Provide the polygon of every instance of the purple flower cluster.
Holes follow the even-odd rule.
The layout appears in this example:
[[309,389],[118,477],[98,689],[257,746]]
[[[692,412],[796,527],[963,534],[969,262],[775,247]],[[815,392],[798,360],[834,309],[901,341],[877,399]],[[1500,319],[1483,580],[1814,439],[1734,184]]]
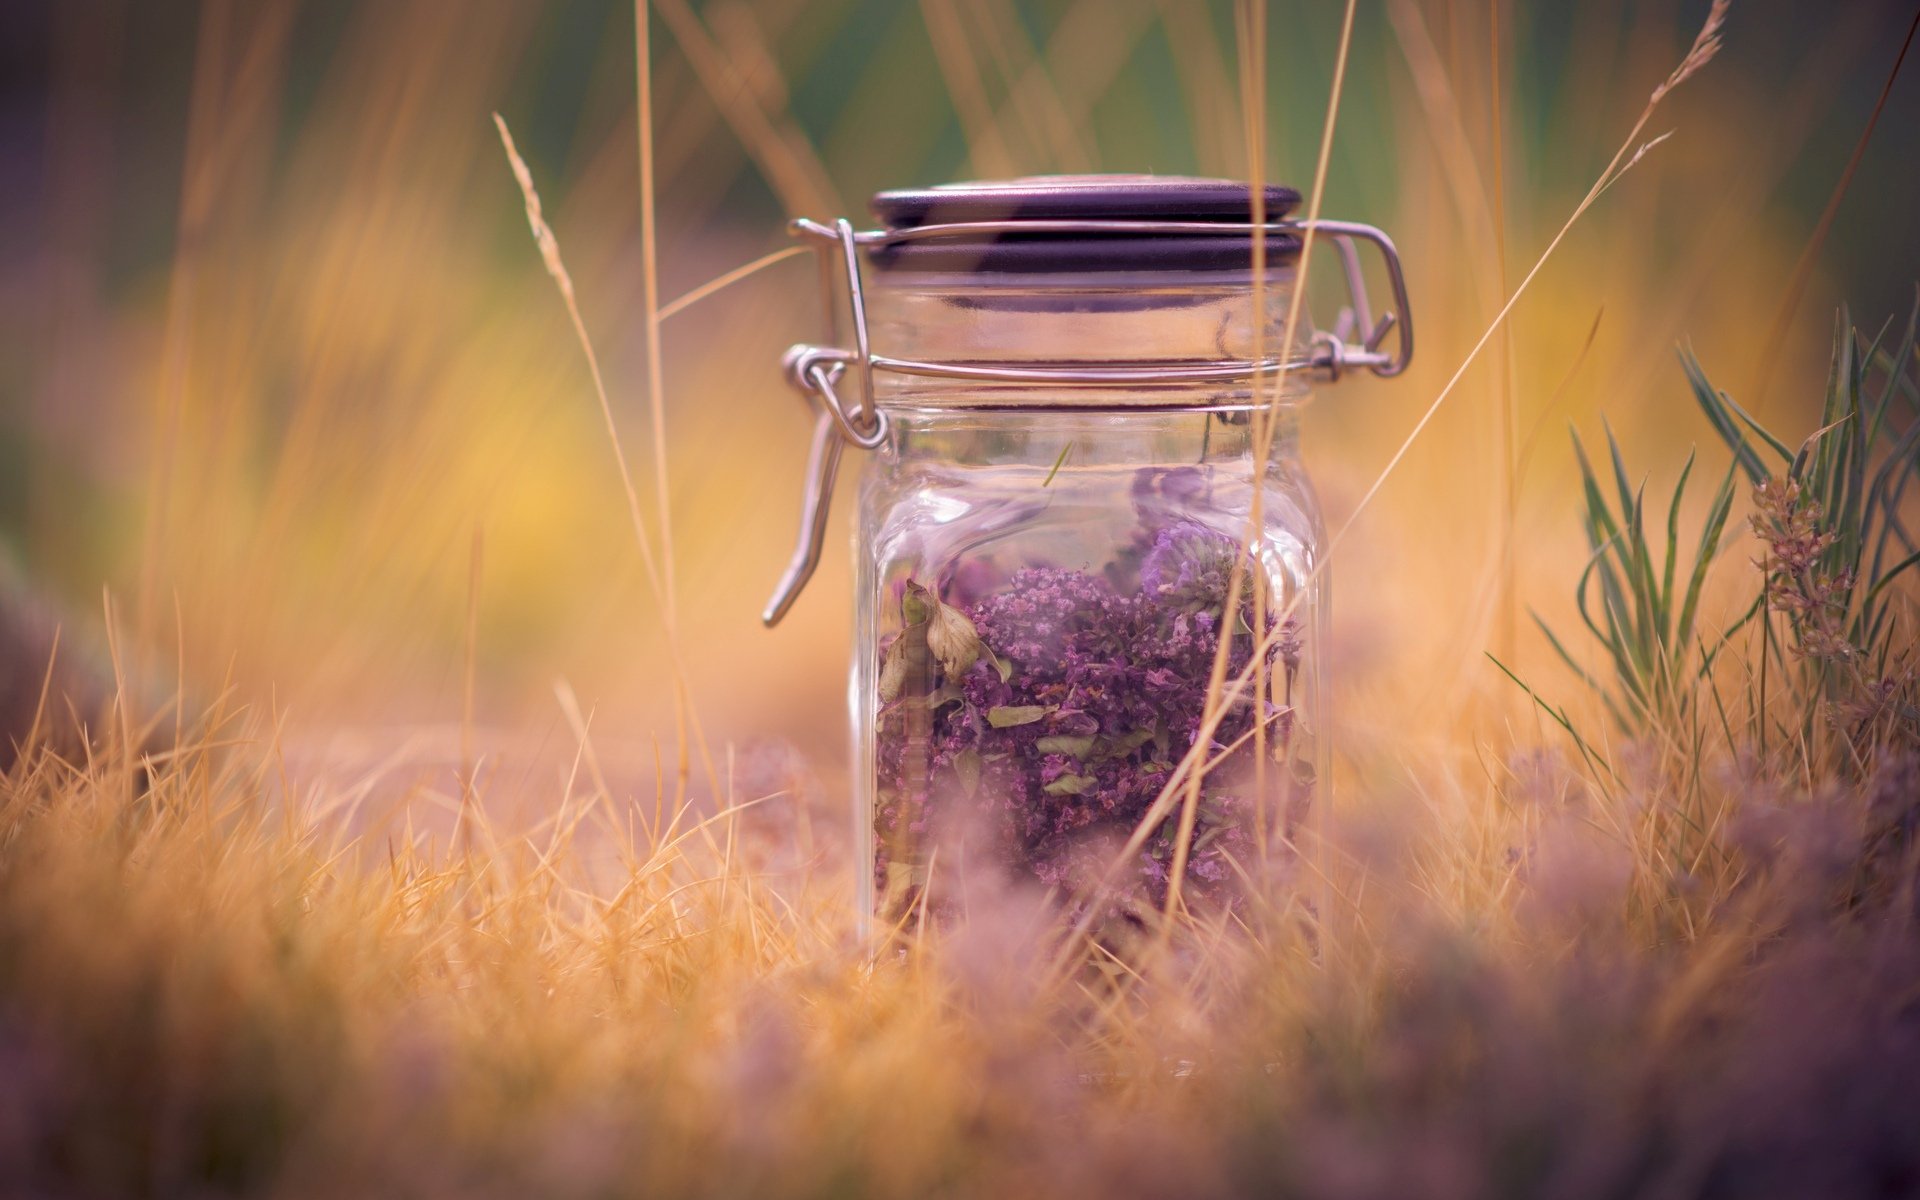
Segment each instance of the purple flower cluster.
[[[1108,876],[1117,856],[1199,734],[1238,546],[1232,538],[1188,521],[1144,533],[1133,565],[1100,573],[1035,565],[1013,571],[1005,586],[964,606],[947,606],[917,585],[909,586],[904,632],[884,648],[894,686],[884,686],[879,738],[875,873],[884,911],[912,901],[924,884],[933,848],[953,867],[946,846],[964,847],[972,869],[987,864],[1083,900],[1099,887],[1119,907],[1164,903],[1175,856],[1177,813],[1154,831],[1135,858]],[[1253,801],[1244,762],[1211,770],[1197,814],[1183,894],[1202,904],[1231,905],[1237,892],[1234,862],[1248,863],[1255,844]],[[1252,603],[1243,599],[1231,621],[1228,676],[1246,669],[1254,648]],[[1252,730],[1254,703],[1245,698],[1230,708],[1213,734],[1216,755]],[[977,657],[954,656],[955,628],[977,639]],[[1273,730],[1291,728],[1286,715],[1266,704]],[[1288,630],[1281,639],[1297,658],[1298,641]],[[1256,572],[1247,571],[1241,592],[1249,594]],[[1292,670],[1276,648],[1275,670]]]

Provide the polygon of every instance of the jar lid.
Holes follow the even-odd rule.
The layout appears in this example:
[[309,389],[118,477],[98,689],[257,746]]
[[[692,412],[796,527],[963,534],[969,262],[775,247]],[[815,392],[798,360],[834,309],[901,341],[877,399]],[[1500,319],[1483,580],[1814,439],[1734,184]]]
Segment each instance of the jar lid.
[[[1251,187],[1241,180],[1113,174],[1040,176],[881,192],[872,199],[872,209],[891,232],[930,225],[1098,220],[1243,225],[1252,222]],[[892,273],[1059,273],[1123,271],[1250,271],[1255,239],[1248,231],[1077,231],[1005,229],[955,232],[950,236],[878,243],[868,250],[875,268]],[[1299,205],[1301,195],[1290,187],[1265,186],[1265,221],[1281,221]],[[1298,235],[1271,232],[1264,238],[1269,265],[1289,265],[1301,250]]]

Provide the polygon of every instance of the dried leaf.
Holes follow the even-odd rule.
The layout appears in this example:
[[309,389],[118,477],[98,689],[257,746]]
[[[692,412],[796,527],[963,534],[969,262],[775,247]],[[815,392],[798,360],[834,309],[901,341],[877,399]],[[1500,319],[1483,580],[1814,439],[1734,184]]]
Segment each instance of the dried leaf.
[[1025,725],[1037,722],[1044,718],[1053,710],[1051,706],[1035,705],[1024,706],[994,706],[987,711],[988,723],[995,728],[1006,728]]
[[1092,790],[1097,786],[1097,781],[1093,776],[1077,775],[1064,775],[1045,785],[1042,790],[1051,795],[1080,795]]
[[959,676],[970,670],[980,657],[984,646],[972,621],[960,610],[933,597],[930,617],[927,624],[928,647],[950,676]]
[[1098,734],[1100,729],[1098,720],[1086,712],[1077,710],[1060,710],[1055,717],[1052,728],[1058,733],[1076,736],[1093,736]]
[[883,703],[891,703],[901,695],[914,660],[923,656],[925,632],[923,627],[910,626],[894,638],[885,652],[877,685],[878,696]]
[[1013,665],[1011,661],[994,653],[990,648],[985,647],[984,641],[982,645],[984,651],[989,657],[993,667],[998,674],[1001,682],[1004,684],[1009,682],[1012,675]]
[[1076,736],[1054,735],[1040,738],[1035,744],[1037,749],[1043,754],[1057,754],[1066,755],[1083,760],[1091,756],[1096,739],[1091,736]]
[[1117,737],[1101,738],[1099,756],[1104,759],[1122,757],[1132,753],[1155,739],[1152,730],[1136,730]]
[[957,677],[970,670],[984,653],[989,653],[970,618],[957,607],[945,603],[934,591],[908,579],[902,599],[902,617],[909,627],[923,626],[927,648],[950,677]]

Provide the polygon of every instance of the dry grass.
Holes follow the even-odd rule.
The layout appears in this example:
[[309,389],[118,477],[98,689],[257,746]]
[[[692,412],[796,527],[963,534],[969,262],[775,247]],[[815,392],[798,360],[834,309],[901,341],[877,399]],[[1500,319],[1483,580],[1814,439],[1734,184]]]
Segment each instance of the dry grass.
[[1321,851],[1335,901],[1316,921],[1262,911],[1237,930],[1180,926],[1165,943],[1095,953],[1059,980],[1038,972],[1053,943],[1038,896],[978,895],[966,925],[910,931],[911,949],[875,960],[855,941],[835,844],[793,852],[805,805],[791,790],[752,795],[706,817],[605,791],[585,740],[547,819],[512,835],[479,817],[467,845],[401,828],[378,840],[353,833],[355,792],[283,790],[273,730],[247,714],[210,712],[195,743],[130,760],[143,730],[108,736],[81,762],[32,749],[0,785],[0,1047],[12,1082],[0,1118],[0,1185],[16,1194],[754,1195],[1233,1194],[1374,1195],[1896,1195],[1915,1179],[1911,1072],[1918,1068],[1920,757],[1891,745],[1860,784],[1805,788],[1716,753],[1702,787],[1690,753],[1643,742],[1617,747],[1618,787],[1599,787],[1553,752],[1509,752],[1485,774],[1429,770],[1398,796],[1372,796]]
[[[151,355],[116,388],[152,425],[124,456],[148,473],[125,547],[99,573],[134,580],[132,620],[67,634],[45,689],[50,632],[1,653],[0,705],[29,736],[0,788],[0,1192],[25,1195],[725,1195],[1882,1196],[1918,1190],[1920,748],[1897,712],[1857,746],[1818,722],[1830,699],[1748,625],[1690,694],[1689,720],[1613,723],[1601,698],[1533,643],[1515,664],[1539,705],[1482,660],[1516,595],[1562,626],[1583,559],[1570,459],[1524,474],[1548,421],[1618,418],[1633,463],[1678,464],[1680,373],[1644,351],[1697,333],[1711,367],[1762,328],[1800,244],[1735,195],[1787,174],[1810,107],[1866,28],[1837,22],[1772,130],[1724,95],[1687,112],[1712,132],[1645,155],[1650,104],[1590,191],[1596,160],[1550,175],[1483,106],[1506,31],[1457,6],[1390,9],[1409,77],[1347,79],[1342,123],[1397,105],[1393,204],[1356,212],[1325,107],[1268,129],[1265,6],[1237,4],[1235,53],[1181,0],[1067,4],[1044,38],[1002,0],[934,0],[848,84],[850,115],[818,152],[786,107],[833,5],[668,3],[639,11],[640,115],[592,126],[547,208],[500,123],[545,268],[477,269],[473,249],[504,229],[512,198],[483,130],[535,21],[507,5],[448,28],[431,3],[369,6],[296,137],[267,121],[293,7],[209,6],[199,51],[177,257],[123,339]],[[1175,918],[1137,945],[1063,945],[1038,896],[984,891],[965,924],[909,927],[882,957],[854,937],[845,819],[831,767],[845,595],[829,562],[790,630],[762,640],[751,617],[785,542],[799,418],[771,414],[777,344],[812,334],[777,249],[688,221],[751,162],[787,209],[830,218],[834,187],[930,154],[946,125],[911,124],[927,78],[948,79],[971,161],[1032,171],[1106,162],[1152,97],[1129,89],[1155,33],[1198,120],[1196,166],[1259,178],[1272,143],[1320,134],[1314,203],[1394,229],[1422,293],[1422,360],[1409,380],[1316,410],[1313,458],[1340,524],[1340,812],[1307,856],[1317,903],[1279,893],[1231,927]],[[1639,31],[1578,84],[1564,140],[1587,148],[1714,56],[1724,3],[1695,42]],[[1745,539],[1715,566],[1704,630],[1730,627],[1761,581]],[[1328,79],[1344,78],[1348,25],[1291,26],[1286,96],[1317,28]],[[1889,678],[1911,657],[1914,593],[1900,583]],[[1814,332],[1783,351],[1778,397],[1804,382]],[[651,455],[627,460],[620,430],[644,396]],[[821,749],[812,766],[749,737],[765,728]],[[636,749],[629,731],[678,723],[680,745]],[[693,286],[663,306],[661,260],[674,258]],[[1490,90],[1509,117],[1528,102],[1516,75]],[[1496,380],[1476,356],[1506,337]]]

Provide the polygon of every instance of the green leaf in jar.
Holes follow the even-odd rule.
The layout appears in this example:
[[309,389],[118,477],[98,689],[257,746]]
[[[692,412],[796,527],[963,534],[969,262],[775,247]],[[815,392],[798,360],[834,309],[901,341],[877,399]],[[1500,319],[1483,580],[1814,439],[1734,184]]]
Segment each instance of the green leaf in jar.
[[987,710],[987,718],[990,725],[995,728],[1006,728],[1026,725],[1040,721],[1052,710],[1050,706],[1038,705],[1027,705],[1023,706],[996,706]]
[[1084,760],[1092,754],[1096,740],[1094,736],[1076,736],[1055,735],[1040,738],[1035,744],[1037,749],[1043,754],[1061,754]]
[[1086,795],[1101,782],[1089,776],[1061,776],[1041,789],[1047,795]]
[[1099,756],[1104,759],[1122,757],[1132,753],[1155,739],[1153,730],[1134,730],[1116,737],[1107,737],[1100,739]]
[[901,601],[901,608],[903,623],[908,626],[924,625],[930,616],[928,601],[931,594],[926,588],[909,578],[906,582]]

